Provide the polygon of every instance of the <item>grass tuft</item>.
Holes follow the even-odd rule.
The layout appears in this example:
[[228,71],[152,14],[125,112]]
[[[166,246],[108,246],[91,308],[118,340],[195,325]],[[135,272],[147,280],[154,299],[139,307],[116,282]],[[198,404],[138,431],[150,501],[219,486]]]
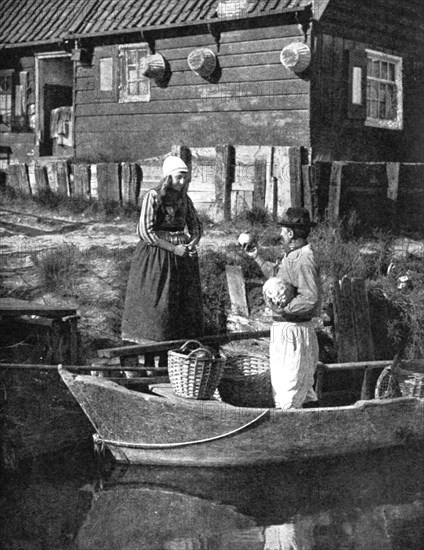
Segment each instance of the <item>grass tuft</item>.
[[77,277],[80,258],[81,254],[78,248],[72,244],[63,244],[52,250],[31,256],[37,269],[41,284],[49,291],[57,291],[62,292],[70,290],[74,287]]

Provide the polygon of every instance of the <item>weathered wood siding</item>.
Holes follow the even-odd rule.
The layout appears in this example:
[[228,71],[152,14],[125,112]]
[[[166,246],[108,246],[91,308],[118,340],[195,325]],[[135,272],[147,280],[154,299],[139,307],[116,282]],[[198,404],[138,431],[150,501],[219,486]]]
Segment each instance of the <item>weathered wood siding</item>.
[[213,147],[221,143],[263,144],[289,146],[309,146],[309,83],[283,67],[279,58],[281,50],[286,44],[303,39],[297,25],[249,29],[222,33],[218,59],[222,73],[217,83],[210,83],[191,71],[187,63],[187,55],[196,47],[207,46],[216,51],[214,40],[208,33],[155,40],[155,49],[169,62],[172,73],[168,86],[162,88],[151,82],[151,98],[149,102],[132,103],[98,100],[95,88],[95,68],[79,66],[77,72],[76,107],[76,159],[92,161],[133,161],[163,153],[169,150],[174,143],[183,143],[195,147]]
[[[335,160],[419,162],[424,161],[424,113],[423,104],[424,82],[424,65],[422,61],[422,53],[424,46],[424,3],[420,0],[375,0],[371,2],[364,0],[331,0],[327,5],[318,23],[314,24],[313,52],[314,66],[314,78],[311,87],[311,142],[314,160],[330,161]],[[346,66],[346,50],[362,50],[366,48],[393,54],[403,57],[403,130],[387,130],[365,126],[362,121],[349,120],[346,115],[348,86]]]

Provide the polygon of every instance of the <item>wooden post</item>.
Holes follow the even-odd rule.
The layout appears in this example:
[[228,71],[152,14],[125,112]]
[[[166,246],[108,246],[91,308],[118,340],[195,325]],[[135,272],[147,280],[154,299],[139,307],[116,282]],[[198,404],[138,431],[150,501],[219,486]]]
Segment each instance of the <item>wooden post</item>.
[[328,213],[328,218],[330,222],[335,223],[339,218],[339,214],[340,202],[341,190],[342,174],[344,162],[335,161],[332,164],[330,179],[329,190]]
[[73,174],[74,178],[73,187],[73,195],[77,197],[82,197],[86,199],[90,199],[90,166],[87,164],[82,164],[78,163],[73,165]]
[[300,147],[289,147],[288,150],[289,165],[290,185],[291,202],[290,206],[297,207],[303,206],[302,205],[302,152]]
[[121,181],[122,203],[124,205],[137,205],[142,175],[140,166],[135,163],[129,163],[125,162],[121,164]]
[[253,197],[253,206],[260,208],[265,208],[265,195],[267,175],[267,160],[264,158],[255,158],[255,162],[254,167],[255,177]]
[[312,200],[311,181],[311,165],[302,165],[302,179],[303,199],[304,207],[309,211],[311,215],[311,219],[314,219],[313,204]]
[[232,183],[234,180],[235,158],[235,151],[233,145],[216,146],[215,182],[217,209],[217,217],[227,221],[231,219],[231,197]]
[[104,203],[111,202],[120,203],[121,197],[119,171],[120,167],[118,163],[101,163],[97,165],[98,195],[99,201]]

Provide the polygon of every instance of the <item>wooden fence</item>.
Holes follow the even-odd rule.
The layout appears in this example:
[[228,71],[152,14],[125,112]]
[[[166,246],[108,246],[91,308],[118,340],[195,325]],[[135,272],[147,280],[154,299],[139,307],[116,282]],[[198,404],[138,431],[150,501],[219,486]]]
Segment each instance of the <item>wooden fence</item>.
[[418,163],[400,163],[396,162],[376,163],[366,163],[337,161],[332,163],[316,163],[315,172],[318,176],[315,181],[316,187],[319,191],[317,201],[322,210],[327,203],[327,216],[331,222],[347,216],[354,210],[362,225],[385,228],[394,228],[400,226],[407,226],[415,230],[424,230],[424,164]]
[[[365,163],[341,161],[309,163],[309,151],[301,147],[223,145],[209,148],[191,148],[184,146],[173,146],[172,153],[181,156],[189,166],[191,177],[189,192],[198,210],[206,212],[213,221],[229,220],[242,212],[256,207],[265,209],[276,219],[290,206],[304,206],[310,210],[314,219],[328,218],[334,221],[354,211],[363,225],[392,228],[400,223],[417,230],[424,229],[424,164],[398,163]],[[162,176],[161,169],[164,155],[136,162],[88,164],[63,160],[42,160],[29,164],[10,164],[6,170],[6,184],[33,196],[47,190],[69,197],[78,197],[137,206],[145,192],[157,185]]]
[[[222,145],[214,148],[190,148],[183,146],[174,146],[172,153],[181,156],[189,166],[191,175],[190,194],[197,208],[208,213],[211,218],[217,221],[227,220],[247,209],[258,207],[266,209],[276,218],[290,205],[300,205],[305,202],[312,210],[312,192],[309,179],[309,167],[304,165],[307,160],[307,150],[297,147],[249,146]],[[42,159],[30,164],[10,164],[6,171],[6,183],[11,187],[34,196],[46,190],[68,197],[79,197],[107,202],[116,202],[125,205],[138,205],[144,193],[156,185],[162,177],[161,168],[164,156],[133,162],[88,164],[63,160]]]

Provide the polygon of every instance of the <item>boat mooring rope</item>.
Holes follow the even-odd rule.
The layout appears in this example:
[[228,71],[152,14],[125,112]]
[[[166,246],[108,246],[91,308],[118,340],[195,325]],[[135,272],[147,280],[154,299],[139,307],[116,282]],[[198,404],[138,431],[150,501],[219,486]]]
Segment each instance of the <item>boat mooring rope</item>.
[[247,428],[260,420],[260,419],[269,414],[269,409],[268,409],[249,422],[244,425],[229,432],[208,438],[198,440],[174,443],[132,443],[105,439],[100,437],[98,434],[94,434],[93,438],[96,445],[103,444],[108,444],[120,447],[125,447],[139,449],[162,449],[183,447],[193,445],[205,443],[231,436]]

